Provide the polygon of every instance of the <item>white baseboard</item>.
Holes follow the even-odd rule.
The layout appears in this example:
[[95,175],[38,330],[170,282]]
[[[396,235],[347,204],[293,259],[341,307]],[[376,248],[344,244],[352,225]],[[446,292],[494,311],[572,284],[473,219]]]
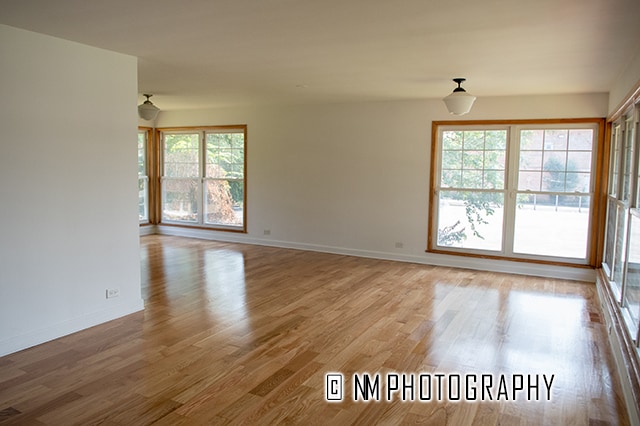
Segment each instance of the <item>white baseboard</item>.
[[419,255],[375,251],[338,247],[251,237],[245,234],[221,232],[197,228],[158,225],[155,229],[157,234],[180,236],[212,240],[286,248],[379,259],[431,265],[497,272],[581,281],[595,282],[596,272],[590,268],[564,266],[502,260],[488,259],[430,253]]
[[146,235],[151,235],[156,233],[157,232],[156,227],[155,225],[144,225],[139,227],[139,233],[141,236]]
[[0,357],[68,335],[139,311],[144,310],[144,301],[140,299],[137,301],[125,304],[115,305],[109,309],[91,313],[75,318],[73,318],[32,331],[18,336],[14,336],[7,339],[0,340]]

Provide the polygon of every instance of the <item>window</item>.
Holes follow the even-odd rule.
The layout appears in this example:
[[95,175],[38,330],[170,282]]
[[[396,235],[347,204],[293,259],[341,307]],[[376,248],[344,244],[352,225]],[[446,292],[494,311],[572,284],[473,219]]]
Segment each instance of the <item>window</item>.
[[502,251],[502,226],[505,195],[505,170],[507,135],[506,129],[485,130],[451,130],[442,130],[441,137],[441,173],[438,191],[438,246],[454,247],[496,251]]
[[162,209],[162,222],[167,223],[211,227],[216,229],[245,231],[245,201],[246,181],[245,176],[246,126],[227,126],[196,129],[161,129],[162,155],[162,172],[161,187]]
[[[620,294],[623,275],[623,265],[626,248],[626,239],[629,210],[628,176],[633,150],[631,145],[624,146],[622,142],[623,133],[620,122],[613,124],[611,128],[611,138],[609,192],[608,190],[605,252],[603,266],[610,280],[611,286],[615,288],[616,294]],[[627,191],[623,188],[627,186]]]
[[[562,258],[586,259],[588,254],[589,232],[592,188],[593,147],[596,137],[595,129],[584,128],[574,129],[523,129],[519,131],[520,148],[518,171],[513,249],[515,253],[552,256]],[[554,243],[552,236],[559,236]]]
[[591,249],[596,156],[601,126],[601,119],[580,121],[573,120],[548,122],[521,121],[502,124],[497,122],[484,122],[480,124],[466,124],[458,122],[434,122],[434,149],[432,157],[432,189],[429,244],[429,250],[434,251],[581,264],[592,264]]
[[139,212],[139,223],[144,224],[149,223],[149,177],[148,154],[148,148],[150,137],[151,129],[139,129],[138,134],[138,166]]
[[640,124],[640,106],[630,109],[611,125],[609,184],[605,236],[603,271],[616,302],[619,306],[629,332],[636,346],[640,345],[638,339],[640,316],[640,171],[638,153],[638,140],[637,129]]

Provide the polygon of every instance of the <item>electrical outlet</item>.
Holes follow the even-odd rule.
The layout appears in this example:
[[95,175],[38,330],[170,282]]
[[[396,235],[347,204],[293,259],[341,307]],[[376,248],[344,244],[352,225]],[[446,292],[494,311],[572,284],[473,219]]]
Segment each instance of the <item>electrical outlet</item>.
[[395,248],[403,248],[403,246],[404,246],[402,242],[396,242],[395,244]]
[[269,229],[264,229],[264,235],[269,236],[267,235],[271,235],[271,230]]
[[120,292],[119,288],[111,288],[106,290],[106,297],[107,299],[112,298],[119,297],[120,293]]

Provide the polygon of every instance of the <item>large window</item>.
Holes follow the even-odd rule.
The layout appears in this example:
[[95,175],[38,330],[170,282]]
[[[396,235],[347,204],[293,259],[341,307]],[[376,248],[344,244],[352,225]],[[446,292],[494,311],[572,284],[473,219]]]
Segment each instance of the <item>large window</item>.
[[161,196],[162,204],[162,222],[167,223],[202,226],[220,229],[245,231],[245,219],[246,215],[245,202],[246,180],[245,172],[246,136],[246,126],[228,126],[197,129],[161,129],[162,163]]
[[612,291],[613,296],[621,311],[627,327],[635,345],[639,346],[640,298],[640,167],[638,143],[638,128],[640,121],[640,107],[632,107],[611,125],[609,183],[608,189],[605,244],[604,249],[603,272]]
[[595,167],[601,124],[600,119],[582,121],[544,122],[521,121],[504,124],[489,122],[478,124],[467,124],[456,122],[435,122],[433,135],[435,139],[432,161],[432,189],[429,249],[434,251],[581,264],[592,264],[593,196],[596,184]]

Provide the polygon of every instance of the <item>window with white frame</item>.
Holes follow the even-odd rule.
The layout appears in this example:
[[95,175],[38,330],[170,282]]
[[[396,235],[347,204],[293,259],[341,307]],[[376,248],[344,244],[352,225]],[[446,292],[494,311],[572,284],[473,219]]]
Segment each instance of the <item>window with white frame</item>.
[[580,264],[592,263],[593,196],[596,184],[595,167],[601,119],[583,121],[547,122],[521,121],[502,124],[498,122],[486,122],[479,124],[466,124],[458,122],[434,122],[435,145],[432,160],[432,181],[429,250],[435,251]]
[[141,129],[138,132],[138,166],[139,212],[139,222],[142,224],[149,223],[149,180],[148,153],[149,137],[150,131]]
[[234,230],[245,231],[245,219],[246,215],[245,202],[246,183],[245,168],[246,140],[246,125],[191,129],[161,129],[162,161],[161,198],[162,202],[162,222],[167,223],[202,226],[225,230]]
[[638,129],[640,125],[640,106],[633,106],[611,124],[609,183],[605,232],[604,257],[602,266],[603,272],[624,320],[625,324],[636,347],[640,347],[640,167],[638,143]]

